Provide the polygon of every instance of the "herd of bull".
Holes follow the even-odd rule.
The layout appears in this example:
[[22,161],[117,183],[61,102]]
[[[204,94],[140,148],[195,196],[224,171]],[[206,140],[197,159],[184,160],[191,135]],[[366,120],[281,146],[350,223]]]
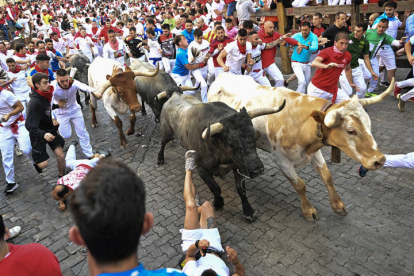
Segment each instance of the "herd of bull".
[[[115,61],[97,57],[91,65],[85,56],[77,55],[73,58],[71,66],[77,68],[75,79],[88,84],[96,89],[91,98],[92,126],[96,127],[98,123],[96,118],[97,100],[102,99],[104,107],[118,128],[121,148],[127,146],[127,141],[122,129],[122,122],[117,114],[125,114],[130,110],[130,127],[125,133],[132,136],[136,119],[135,113],[141,111],[145,115],[145,103],[150,106],[160,126],[162,137],[162,143],[157,162],[161,166],[164,162],[164,151],[166,144],[174,139],[178,139],[185,150],[197,150],[196,164],[200,176],[214,195],[214,208],[221,209],[224,205],[221,189],[213,177],[218,176],[223,178],[232,171],[235,177],[236,189],[241,199],[244,216],[247,221],[254,221],[256,217],[254,209],[249,204],[243,182],[247,178],[254,178],[264,172],[264,167],[257,154],[256,147],[271,153],[271,158],[290,182],[299,194],[304,217],[310,222],[318,219],[317,212],[306,196],[306,184],[294,171],[310,163],[318,173],[327,187],[331,206],[334,212],[342,216],[347,214],[345,206],[333,185],[332,177],[320,150],[324,145],[338,148],[352,158],[362,163],[365,168],[375,171],[385,163],[385,156],[380,152],[371,132],[371,120],[363,107],[382,101],[392,90],[394,83],[383,93],[373,98],[359,99],[355,96],[349,100],[340,104],[333,104],[324,99],[309,96],[284,88],[275,88],[258,85],[250,76],[237,76],[226,73],[221,74],[211,86],[208,92],[209,103],[203,103],[192,96],[182,94],[187,90],[196,90],[196,87],[178,87],[173,79],[165,72],[146,63],[136,61],[124,70],[118,67]],[[142,107],[138,100],[137,93],[141,97]]]

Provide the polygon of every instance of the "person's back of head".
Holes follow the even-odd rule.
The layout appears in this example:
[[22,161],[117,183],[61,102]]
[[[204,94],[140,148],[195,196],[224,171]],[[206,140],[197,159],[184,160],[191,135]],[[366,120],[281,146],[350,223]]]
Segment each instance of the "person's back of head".
[[208,270],[203,271],[200,276],[218,276],[218,275],[215,271],[211,269],[206,269]]
[[123,163],[112,159],[99,161],[97,166],[90,171],[81,182],[79,188],[75,191],[69,204],[76,226],[70,229],[70,238],[76,243],[85,245],[98,265],[109,265],[127,260],[132,257],[137,259],[137,251],[140,235],[145,234],[152,226],[153,216],[145,211],[145,193],[144,186],[140,178]]

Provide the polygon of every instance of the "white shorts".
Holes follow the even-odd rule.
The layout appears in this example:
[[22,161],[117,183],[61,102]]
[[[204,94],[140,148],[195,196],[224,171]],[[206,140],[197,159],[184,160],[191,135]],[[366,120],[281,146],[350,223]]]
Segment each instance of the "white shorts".
[[380,67],[384,67],[385,66],[387,70],[391,70],[396,69],[396,64],[395,55],[390,45],[385,45],[379,48],[377,55],[379,58],[379,65]]
[[197,240],[201,240],[204,239],[208,240],[210,244],[210,248],[213,248],[218,251],[223,252],[224,252],[224,250],[221,244],[221,238],[219,233],[218,228],[208,229],[203,229],[199,228],[201,229],[197,229],[191,230],[181,229],[180,231],[182,234],[182,244],[181,244],[183,252],[186,252],[190,246],[196,242]]

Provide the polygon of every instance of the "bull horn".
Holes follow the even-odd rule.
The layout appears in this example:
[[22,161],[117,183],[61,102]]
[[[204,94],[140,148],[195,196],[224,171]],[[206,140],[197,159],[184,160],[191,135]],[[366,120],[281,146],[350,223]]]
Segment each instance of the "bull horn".
[[371,105],[379,102],[385,99],[393,90],[395,82],[395,80],[393,77],[390,85],[387,89],[386,91],[385,91],[379,95],[371,98],[363,99],[359,99],[359,102],[364,106]]
[[159,63],[157,63],[157,67],[155,72],[149,73],[145,73],[141,72],[138,70],[133,70],[134,74],[135,77],[140,76],[152,77],[156,76],[159,72]]
[[276,113],[280,111],[284,108],[286,103],[286,99],[284,99],[283,103],[278,107],[274,107],[260,108],[254,109],[247,112],[251,118],[252,119],[254,119],[256,117],[272,114]]
[[341,113],[336,110],[334,110],[327,113],[324,120],[324,124],[329,128],[335,127],[338,124],[341,117]]
[[220,123],[216,123],[212,125],[211,125],[203,131],[202,136],[202,137],[204,140],[208,140],[208,138],[216,134],[221,133],[223,129],[223,125]]
[[167,93],[168,92],[164,91],[160,93],[155,97],[155,101],[160,101],[162,99],[167,97]]
[[103,94],[108,88],[112,86],[111,82],[108,79],[106,82],[101,85],[98,91],[101,94]]
[[70,71],[72,68],[72,66],[69,67],[65,69],[67,72],[71,72]]
[[183,90],[181,91],[195,91],[199,89],[201,84],[200,82],[199,85],[197,87],[185,86],[181,86],[179,87]]
[[89,67],[91,64],[92,63],[85,63],[85,66]]

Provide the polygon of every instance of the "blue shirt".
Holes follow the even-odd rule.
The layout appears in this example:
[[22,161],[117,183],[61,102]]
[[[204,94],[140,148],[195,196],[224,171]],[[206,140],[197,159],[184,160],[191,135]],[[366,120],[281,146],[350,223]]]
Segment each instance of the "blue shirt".
[[136,268],[127,271],[115,273],[104,273],[97,275],[100,276],[130,276],[134,275],[145,276],[165,276],[163,275],[169,276],[181,276],[186,275],[184,273],[176,269],[169,268],[165,268],[152,271],[146,270],[141,262]]
[[413,14],[409,16],[406,21],[406,27],[405,34],[410,37],[414,35],[414,14]]
[[[54,74],[52,70],[50,69],[48,69],[48,73],[49,81],[50,82],[54,80],[55,80]],[[27,77],[32,76],[38,72],[36,71],[35,67],[31,68],[27,73]]]
[[176,56],[176,60],[172,73],[177,74],[181,76],[185,76],[189,74],[189,70],[184,66],[189,63],[188,60],[188,54],[187,49],[183,49],[180,47],[179,46],[177,52]]
[[[157,40],[163,33],[164,32],[160,29],[156,27],[155,28],[154,30],[155,34]],[[146,31],[147,27],[144,27],[144,39],[148,39],[147,34],[146,36]]]
[[305,39],[303,37],[302,33],[301,32],[294,34],[291,38],[296,40],[300,43],[306,46],[309,46],[309,50],[307,50],[303,48],[301,52],[298,54],[296,50],[297,50],[298,46],[295,46],[294,49],[292,56],[292,61],[295,61],[304,63],[308,63],[310,60],[311,54],[317,51],[318,49],[318,38],[314,33],[310,32],[309,36]]
[[[50,63],[52,68],[52,71],[57,71],[59,68],[60,70],[59,61],[55,58],[53,58]],[[56,51],[55,54],[56,56],[63,57],[63,56],[60,52]]]
[[189,33],[186,29],[180,34],[184,35],[188,42],[188,44],[191,44],[192,41],[194,41],[194,31],[193,29],[191,33]]

